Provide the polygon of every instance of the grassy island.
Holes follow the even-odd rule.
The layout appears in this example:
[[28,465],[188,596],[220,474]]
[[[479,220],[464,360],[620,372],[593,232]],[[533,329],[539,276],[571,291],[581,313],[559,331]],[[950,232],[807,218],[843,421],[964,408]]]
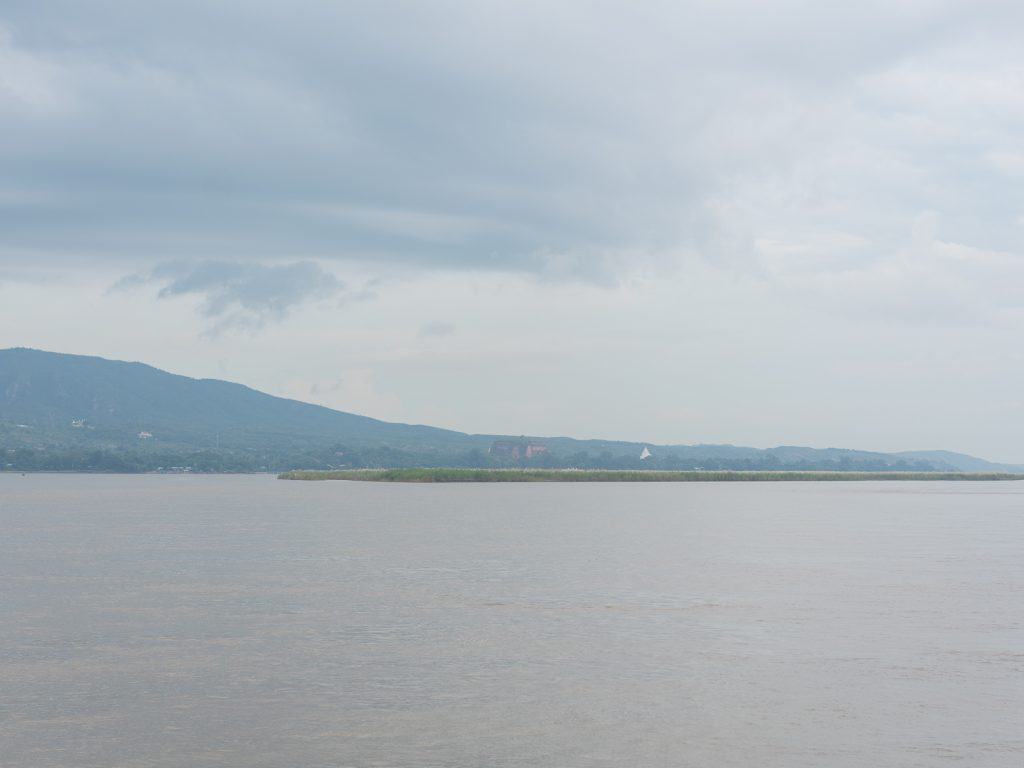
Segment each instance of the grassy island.
[[363,469],[330,471],[300,470],[286,472],[279,475],[279,479],[292,480],[337,480],[422,483],[491,482],[711,482],[734,481],[857,481],[880,480],[968,480],[977,481],[1022,480],[1024,475],[1005,473],[915,472],[760,471],[659,471],[515,469],[417,468]]

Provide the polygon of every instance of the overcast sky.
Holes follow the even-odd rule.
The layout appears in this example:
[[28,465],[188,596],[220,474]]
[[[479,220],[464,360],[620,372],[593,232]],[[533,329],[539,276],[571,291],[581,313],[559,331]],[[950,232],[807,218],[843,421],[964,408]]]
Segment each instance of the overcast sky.
[[909,0],[898,2],[346,2],[5,0],[0,6],[0,344],[139,360],[186,375],[225,378],[270,392],[369,415],[472,431],[756,445],[798,444],[884,450],[947,448],[1003,460],[1024,460],[1024,3]]

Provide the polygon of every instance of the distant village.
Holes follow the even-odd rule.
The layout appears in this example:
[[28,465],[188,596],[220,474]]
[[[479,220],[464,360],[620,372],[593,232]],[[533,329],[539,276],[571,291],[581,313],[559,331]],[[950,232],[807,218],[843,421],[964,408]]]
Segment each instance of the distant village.
[[549,452],[547,446],[541,443],[531,441],[497,440],[492,443],[488,453],[495,458],[510,460],[529,459]]
[[[548,453],[548,448],[545,444],[535,441],[525,439],[515,440],[506,440],[494,440],[489,450],[489,455],[500,460],[515,461],[534,458]],[[644,446],[639,456],[640,461],[646,461],[652,454],[648,447]]]

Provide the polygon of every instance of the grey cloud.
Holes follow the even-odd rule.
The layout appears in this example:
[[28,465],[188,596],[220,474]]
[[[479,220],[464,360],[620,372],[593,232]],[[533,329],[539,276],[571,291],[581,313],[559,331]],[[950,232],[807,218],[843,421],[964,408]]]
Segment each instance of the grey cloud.
[[122,276],[107,289],[107,293],[115,293],[125,291],[129,291],[143,287],[150,283],[153,279],[151,275],[133,273]]
[[418,334],[420,338],[444,337],[452,335],[456,329],[455,325],[447,322],[436,321],[425,324],[421,326]]
[[[1000,170],[1013,153],[1020,123],[1009,98],[979,110],[963,109],[988,88],[1011,87],[1022,59],[1011,33],[1023,12],[1010,3],[863,3],[840,8],[813,2],[747,3],[550,4],[189,2],[133,4],[5,3],[0,57],[13,64],[0,98],[6,138],[0,156],[12,188],[27,190],[16,206],[0,204],[1,247],[30,249],[68,260],[84,250],[124,261],[181,257],[279,259],[294,254],[442,268],[514,270],[607,282],[644,259],[694,253],[754,269],[757,239],[806,240],[819,227],[866,239],[876,252],[888,248],[904,221],[924,208],[942,211],[950,240],[1005,251],[1016,241],[1015,179]],[[951,83],[938,99],[931,82]]]
[[325,382],[313,382],[309,387],[309,391],[311,395],[322,395],[334,393],[340,391],[344,385],[344,380],[340,378]]
[[312,262],[267,265],[249,262],[204,261],[196,263],[172,263],[159,265],[147,276],[131,275],[124,277],[114,287],[118,289],[131,289],[150,282],[160,285],[158,296],[163,299],[194,294],[202,298],[201,313],[215,322],[211,330],[215,332],[234,326],[256,328],[269,321],[281,320],[301,304],[338,295],[345,286],[339,279]]

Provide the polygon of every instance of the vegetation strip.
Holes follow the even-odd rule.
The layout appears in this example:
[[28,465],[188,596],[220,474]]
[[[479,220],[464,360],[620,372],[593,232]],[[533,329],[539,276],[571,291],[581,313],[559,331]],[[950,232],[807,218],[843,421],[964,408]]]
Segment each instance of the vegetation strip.
[[1007,473],[915,472],[877,472],[781,471],[771,472],[749,471],[651,471],[495,469],[431,468],[370,469],[326,471],[300,470],[281,473],[278,478],[288,480],[349,480],[356,481],[440,483],[471,482],[700,482],[733,481],[856,481],[879,480],[969,480],[976,481],[1023,480],[1024,475]]

